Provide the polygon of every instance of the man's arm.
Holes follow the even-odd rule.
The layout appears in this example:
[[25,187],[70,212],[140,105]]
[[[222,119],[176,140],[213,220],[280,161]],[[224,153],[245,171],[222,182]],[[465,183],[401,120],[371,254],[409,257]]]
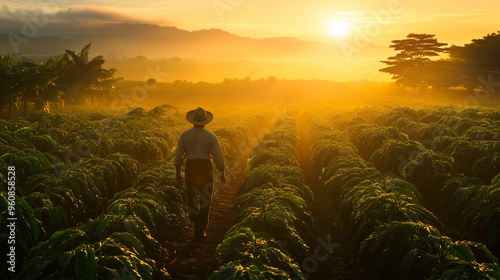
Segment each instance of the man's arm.
[[212,155],[212,158],[216,167],[220,172],[220,180],[224,183],[226,183],[225,170],[224,165],[224,161],[220,146],[214,134],[214,139],[212,143],[210,154]]
[[183,184],[183,178],[181,172],[181,165],[177,165],[175,166],[176,168],[176,181],[179,186],[182,186]]

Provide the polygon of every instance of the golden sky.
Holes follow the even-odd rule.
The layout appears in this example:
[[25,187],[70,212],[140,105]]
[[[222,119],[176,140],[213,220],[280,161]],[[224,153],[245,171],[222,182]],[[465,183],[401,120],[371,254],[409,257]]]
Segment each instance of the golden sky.
[[[127,0],[114,0],[108,1],[86,0],[81,1],[67,0],[0,0],[0,7],[11,12],[21,9],[40,9],[49,13],[67,9],[90,8],[96,10],[102,9],[108,13],[122,14],[124,20],[128,18],[147,22],[170,25],[189,30],[219,28],[243,36],[258,38],[269,37],[294,37],[305,40],[321,41],[336,40],[353,40],[357,34],[370,37],[371,42],[381,45],[387,45],[391,40],[401,38],[411,32],[436,34],[440,41],[456,44],[464,44],[475,38],[500,30],[500,21],[498,15],[500,11],[500,1],[495,0],[483,1],[449,0],[429,1],[390,0],[376,1],[369,0],[345,1],[317,0],[313,1],[295,0],[170,0],[151,0],[147,1]],[[343,35],[332,34],[331,25],[336,26],[340,21],[348,31]]]
[[328,52],[330,60],[323,59],[324,69],[317,61],[307,62],[320,68],[315,70],[310,66],[298,67],[314,73],[323,73],[323,76],[298,74],[282,77],[288,78],[333,77],[337,80],[359,80],[366,79],[380,81],[390,81],[389,75],[377,71],[384,65],[379,62],[394,53],[389,47],[392,40],[403,39],[408,33],[422,33],[435,34],[440,42],[458,45],[468,44],[472,40],[500,30],[500,0],[481,0],[477,1],[463,0],[385,0],[375,1],[371,0],[345,1],[321,0],[310,1],[300,0],[152,0],[145,1],[129,0],[110,0],[106,1],[88,0],[0,0],[0,34],[12,32],[19,33],[27,21],[38,24],[37,35],[57,35],[71,37],[71,32],[75,32],[82,27],[99,25],[105,23],[147,23],[174,26],[188,31],[218,28],[240,36],[256,38],[277,37],[292,37],[307,41],[325,42],[333,48]]

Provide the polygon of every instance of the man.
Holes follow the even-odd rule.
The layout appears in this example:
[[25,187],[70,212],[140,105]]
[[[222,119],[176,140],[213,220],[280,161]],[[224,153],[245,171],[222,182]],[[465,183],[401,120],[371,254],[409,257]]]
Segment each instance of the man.
[[224,184],[226,181],[224,170],[224,160],[216,137],[213,133],[206,130],[204,126],[213,120],[213,114],[199,107],[197,109],[190,111],[186,114],[186,119],[195,126],[194,127],[182,133],[179,139],[175,157],[176,175],[176,180],[179,185],[183,185],[183,178],[181,174],[181,168],[184,157],[186,158],[185,175],[186,186],[188,201],[188,212],[190,220],[194,223],[194,237],[195,241],[200,242],[205,240],[206,236],[204,232],[208,224],[209,212],[212,195],[214,186],[212,164],[210,158],[212,158],[216,167],[220,172],[220,179]]

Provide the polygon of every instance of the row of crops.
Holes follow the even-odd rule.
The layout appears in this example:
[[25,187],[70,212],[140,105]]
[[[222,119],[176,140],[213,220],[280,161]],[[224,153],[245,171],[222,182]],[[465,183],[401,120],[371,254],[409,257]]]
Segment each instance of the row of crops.
[[[478,115],[483,114],[482,123],[489,123],[487,129],[494,133],[496,112],[478,112],[471,120],[461,116],[467,113],[458,113],[453,119],[471,124],[468,128],[462,125],[463,135],[445,135],[457,131],[448,126],[443,119],[434,117],[436,110],[415,111],[405,108],[393,110],[377,111],[365,109],[357,112],[350,118],[340,115],[333,115],[329,124],[315,116],[309,116],[308,141],[311,146],[313,169],[317,175],[320,184],[331,200],[332,220],[337,220],[349,238],[353,250],[358,252],[359,260],[379,279],[498,279],[500,272],[497,258],[483,244],[470,241],[455,241],[441,234],[439,229],[447,231],[451,220],[459,230],[457,236],[470,240],[485,242],[494,253],[498,255],[498,224],[499,218],[498,179],[490,176],[479,178],[468,177],[455,169],[460,159],[444,152],[446,145],[439,145],[456,141],[478,141],[469,138],[467,131],[476,130]],[[490,149],[487,157],[495,157],[493,145],[484,144],[484,149]],[[429,209],[433,210],[445,223],[445,227]],[[489,173],[495,172],[496,165],[487,167]],[[481,185],[483,180],[492,180],[490,185]],[[437,123],[423,121],[438,119]],[[331,125],[344,131],[333,129]]]
[[456,236],[485,243],[497,256],[500,252],[500,217],[499,166],[497,162],[500,154],[498,138],[500,125],[498,112],[491,110],[469,109],[458,111],[447,109],[413,111],[407,107],[377,112],[358,112],[357,117],[348,123],[345,118],[337,116],[332,119],[333,125],[345,130],[364,158],[374,163],[378,170],[385,174],[391,174],[403,178],[412,183],[424,194],[426,205],[436,213],[448,227],[454,228]]
[[[276,120],[271,113],[258,114],[245,119],[241,116],[223,116],[212,123],[223,153],[229,174],[254,146],[233,207],[238,221],[227,233],[217,248],[207,278],[215,279],[312,279],[314,270],[305,265],[312,256],[311,243],[315,226],[311,209],[316,200],[306,183],[299,162],[299,145],[310,147],[312,176],[319,187],[317,195],[326,196],[328,220],[343,233],[361,268],[377,279],[500,279],[500,270],[497,257],[500,251],[500,168],[499,160],[500,113],[492,110],[443,108],[418,110],[403,108],[392,109],[366,108],[347,114],[331,114],[323,119],[310,112],[303,115],[305,139],[299,139],[297,122],[290,116]],[[182,115],[166,105],[147,112],[139,108],[122,115],[98,113],[50,114],[37,111],[24,120],[0,121],[0,180],[3,186],[0,196],[1,231],[7,229],[9,203],[6,174],[9,166],[16,166],[16,274],[19,279],[172,279],[164,265],[176,252],[173,243],[187,219],[184,188],[175,185],[173,158],[176,142],[181,132],[190,127]],[[1,278],[10,278],[6,261],[1,264]],[[8,252],[7,240],[1,238],[0,251]]]
[[[308,112],[304,117],[307,128],[307,139],[300,139],[310,146],[312,169],[321,189],[317,195],[327,195],[329,203],[326,207],[331,222],[344,232],[350,249],[356,253],[356,262],[375,279],[500,279],[500,270],[496,254],[499,207],[497,185],[500,177],[489,178],[491,185],[481,186],[482,179],[470,177],[456,171],[455,158],[428,144],[425,137],[432,136],[437,145],[459,140],[440,138],[452,136],[434,130],[445,125],[412,120],[419,126],[416,133],[403,124],[404,130],[389,124],[395,120],[379,125],[374,119],[383,119],[382,114],[393,115],[393,111],[378,114],[366,113],[366,120],[358,115],[350,118],[335,114],[328,122]],[[310,211],[311,203],[316,203],[304,181],[298,162],[297,126],[294,120],[286,119],[278,123],[273,131],[264,137],[249,160],[245,178],[238,188],[239,196],[233,206],[239,215],[238,221],[228,232],[216,251],[211,269],[210,279],[252,279],[256,277],[267,279],[304,279],[309,276],[300,262],[311,256],[308,244],[314,224]],[[462,238],[458,241],[441,233],[449,231],[449,221],[461,223],[454,235]],[[483,240],[475,238],[481,230],[488,238]],[[429,118],[430,109],[423,115]],[[465,232],[475,232],[469,236]]]
[[[5,175],[9,166],[15,166],[17,171],[16,204],[16,273],[9,274],[6,261],[2,263],[2,279],[16,275],[20,279],[103,279],[126,278],[149,279],[171,279],[163,264],[175,248],[170,244],[178,232],[179,224],[185,218],[185,193],[183,188],[175,184],[173,157],[178,137],[189,125],[179,112],[167,112],[163,106],[147,112],[139,108],[120,116],[113,116],[99,113],[52,115],[41,112],[34,113],[27,120],[3,121],[0,125],[2,155],[0,161],[2,186],[0,210],[2,217],[1,226],[2,230],[7,228],[8,199]],[[241,151],[258,142],[258,135],[264,134],[272,121],[267,113],[251,117],[239,125],[215,129],[230,170]],[[0,250],[7,252],[7,239],[1,239]]]
[[310,254],[310,249],[306,243],[311,237],[311,231],[313,227],[310,205],[314,199],[311,191],[305,183],[298,161],[298,148],[299,142],[296,121],[289,118],[279,119],[272,131],[266,135],[253,151],[253,155],[249,158],[245,177],[238,187],[238,197],[233,206],[238,215],[237,222],[226,234],[221,244],[217,247],[212,264],[210,279],[306,279],[306,274],[301,266],[303,262]]

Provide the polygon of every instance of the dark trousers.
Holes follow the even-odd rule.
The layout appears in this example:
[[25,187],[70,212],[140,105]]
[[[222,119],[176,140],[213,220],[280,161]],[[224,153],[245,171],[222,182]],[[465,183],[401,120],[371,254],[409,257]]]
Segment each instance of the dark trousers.
[[185,176],[187,195],[188,212],[190,220],[195,224],[195,235],[201,235],[208,225],[209,213],[214,183],[212,165],[210,160],[186,160]]

